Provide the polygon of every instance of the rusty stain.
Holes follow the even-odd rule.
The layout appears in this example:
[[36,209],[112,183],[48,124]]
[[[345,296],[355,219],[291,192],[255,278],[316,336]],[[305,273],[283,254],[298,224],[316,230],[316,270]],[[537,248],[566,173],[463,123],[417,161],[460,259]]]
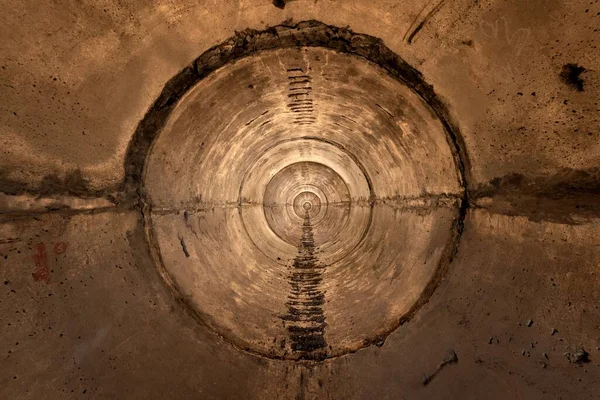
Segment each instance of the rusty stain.
[[43,242],[36,247],[37,253],[32,256],[33,260],[35,264],[35,270],[32,274],[34,281],[42,281],[49,285],[51,279],[50,274],[50,270],[48,264],[46,246]]

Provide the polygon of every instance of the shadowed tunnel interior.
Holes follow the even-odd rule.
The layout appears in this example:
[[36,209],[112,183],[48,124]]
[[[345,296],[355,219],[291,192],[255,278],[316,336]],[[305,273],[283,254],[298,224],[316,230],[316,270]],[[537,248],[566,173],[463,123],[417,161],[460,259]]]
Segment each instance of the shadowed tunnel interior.
[[54,1],[40,6],[26,2],[6,16],[2,72],[4,156],[0,162],[0,315],[1,397],[9,398],[396,399],[431,398],[595,398],[600,388],[600,248],[598,244],[600,207],[598,38],[600,3],[553,1],[540,5],[493,1],[330,2],[258,0],[227,5],[205,2],[71,4],[71,13]]

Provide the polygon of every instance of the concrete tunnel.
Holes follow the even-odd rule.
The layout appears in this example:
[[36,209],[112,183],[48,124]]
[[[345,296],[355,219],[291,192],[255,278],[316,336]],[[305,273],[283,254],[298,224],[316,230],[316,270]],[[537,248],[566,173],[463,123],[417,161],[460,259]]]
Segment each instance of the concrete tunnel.
[[96,2],[5,0],[0,28],[1,55],[0,260],[0,399],[598,399],[600,395],[600,43],[600,1],[434,0],[391,1],[251,0],[227,2],[176,0],[150,2],[106,0]]

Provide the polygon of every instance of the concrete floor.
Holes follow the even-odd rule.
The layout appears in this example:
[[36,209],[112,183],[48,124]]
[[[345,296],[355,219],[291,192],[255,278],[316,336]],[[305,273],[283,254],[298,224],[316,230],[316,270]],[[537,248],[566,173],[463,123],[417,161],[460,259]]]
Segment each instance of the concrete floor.
[[1,32],[0,125],[0,397],[10,399],[132,398],[249,399],[598,399],[600,390],[600,79],[600,1],[328,1],[324,0],[156,1],[45,2],[4,0]]

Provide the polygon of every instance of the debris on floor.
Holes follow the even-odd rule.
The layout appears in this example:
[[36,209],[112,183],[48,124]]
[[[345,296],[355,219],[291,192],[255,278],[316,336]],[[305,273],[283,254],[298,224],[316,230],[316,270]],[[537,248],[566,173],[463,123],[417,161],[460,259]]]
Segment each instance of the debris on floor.
[[577,364],[579,364],[590,363],[589,354],[583,347],[578,347],[572,352],[573,353],[569,352],[564,353],[567,357],[570,363]]
[[452,348],[433,373],[424,377],[422,383],[423,386],[427,386],[444,367],[451,364],[458,364],[458,357],[455,351]]

